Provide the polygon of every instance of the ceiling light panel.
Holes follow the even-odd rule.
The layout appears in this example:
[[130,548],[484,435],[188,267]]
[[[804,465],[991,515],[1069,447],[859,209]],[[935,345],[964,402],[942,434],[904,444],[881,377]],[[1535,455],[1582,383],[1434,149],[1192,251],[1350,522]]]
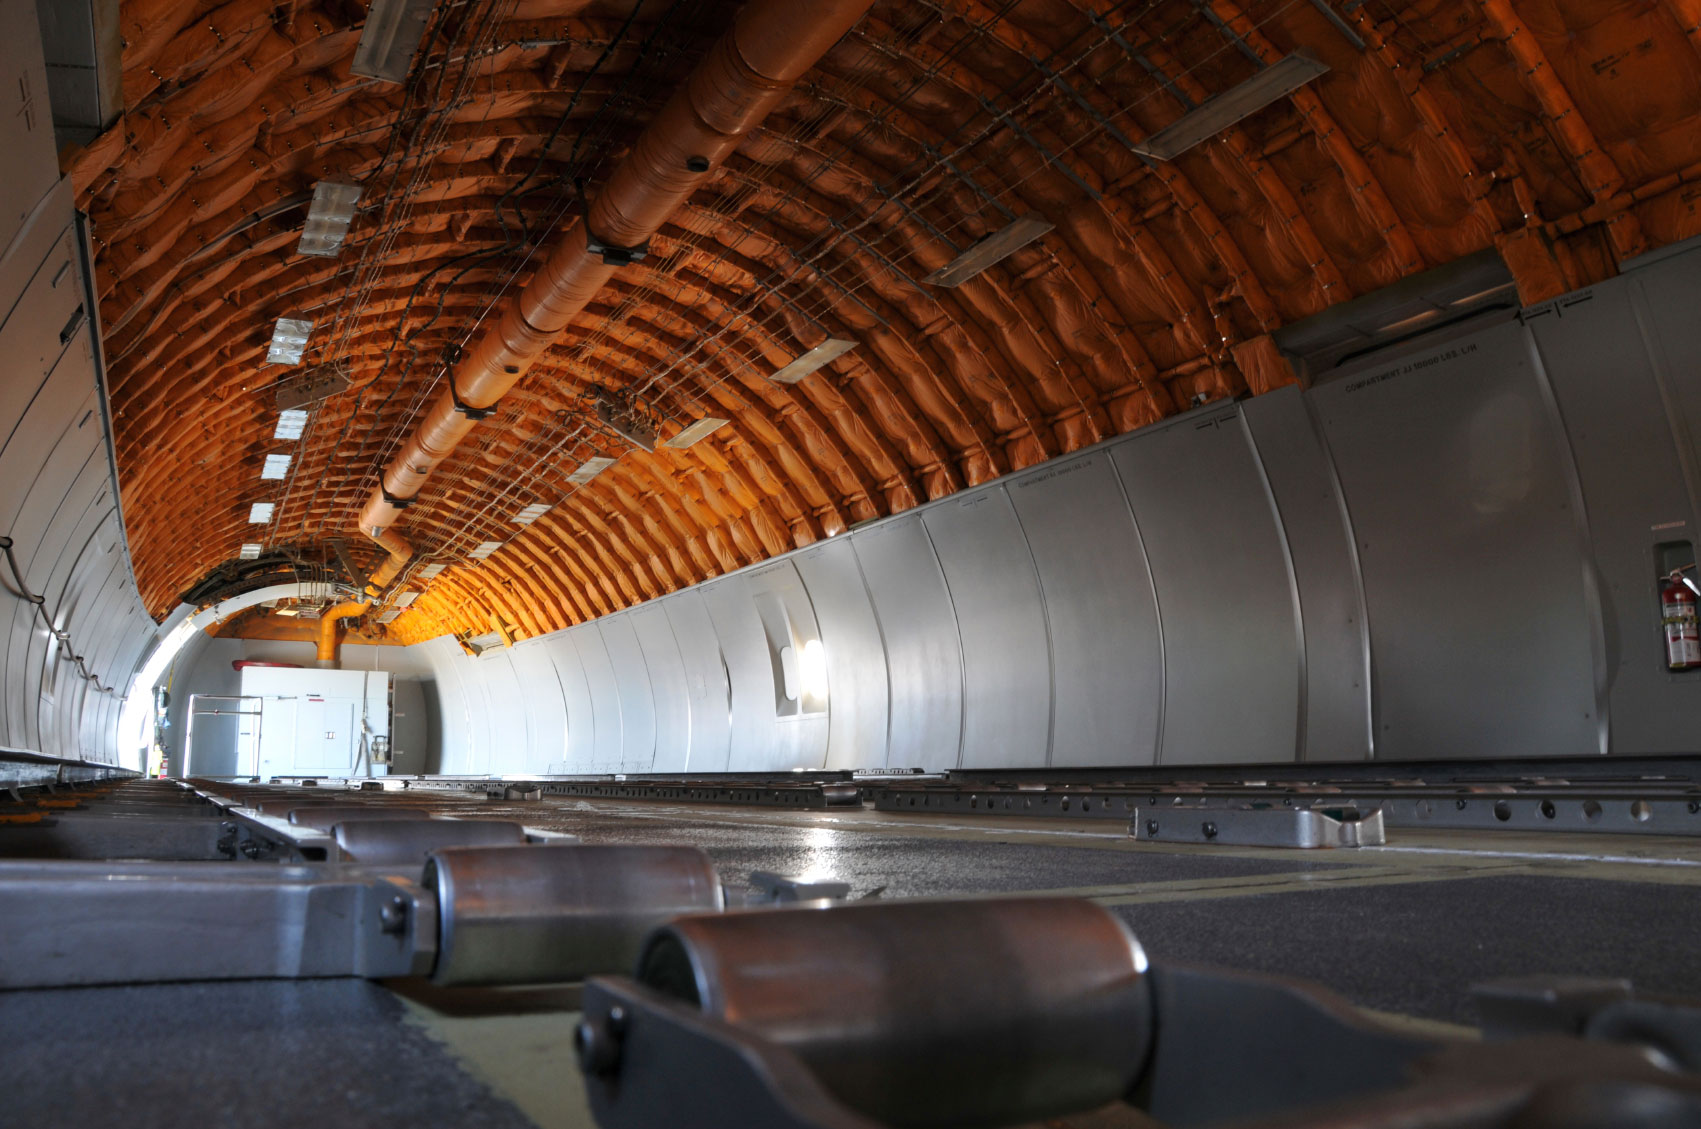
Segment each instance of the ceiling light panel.
[[554,507],[550,504],[544,503],[534,503],[525,507],[512,518],[514,524],[524,526],[529,525],[548,512]]
[[268,454],[265,458],[261,471],[261,478],[269,480],[282,480],[286,475],[292,458],[286,454]]
[[434,578],[443,572],[447,566],[445,563],[435,563],[424,566],[420,569],[417,574],[420,579],[430,579]]
[[419,592],[410,590],[399,593],[394,600],[395,605],[399,608],[405,608],[410,606],[417,599],[420,594]]
[[361,191],[360,186],[336,181],[320,181],[315,185],[313,197],[298,245],[298,253],[305,256],[322,257],[334,257],[338,255],[347,235]]
[[273,519],[274,503],[268,502],[257,502],[250,505],[248,521],[255,524],[268,523]]
[[377,623],[386,624],[392,622],[402,614],[403,609],[398,608],[394,608],[382,612],[377,618]]
[[258,543],[244,543],[240,546],[239,555],[239,559],[246,560],[254,560],[259,558],[263,547]]
[[857,343],[853,340],[830,337],[819,345],[807,351],[771,375],[770,379],[776,383],[793,384],[854,348]]
[[611,458],[598,456],[589,459],[576,470],[568,476],[568,481],[572,483],[582,485],[590,481],[616,461]]
[[1135,152],[1159,160],[1171,160],[1197,145],[1219,134],[1243,119],[1288,95],[1329,70],[1327,65],[1302,52],[1294,52],[1226,91],[1209,99],[1164,129],[1133,146]]
[[1033,216],[1023,216],[1014,220],[998,231],[990,234],[973,245],[949,263],[926,277],[924,282],[943,287],[955,287],[977,276],[982,272],[1053,230],[1053,225],[1044,219]]
[[267,356],[267,363],[275,364],[294,365],[299,363],[303,354],[314,323],[309,319],[278,318]]
[[281,412],[274,433],[274,438],[282,440],[298,440],[303,434],[308,418],[308,412],[304,410],[286,410]]
[[354,74],[393,83],[401,83],[406,80],[436,0],[375,0],[368,9],[366,21],[350,68]]
[[502,546],[502,542],[492,541],[485,541],[468,553],[469,559],[482,560],[487,558]]
[[728,423],[728,420],[714,417],[706,417],[693,422],[666,442],[668,446],[678,449],[689,448]]

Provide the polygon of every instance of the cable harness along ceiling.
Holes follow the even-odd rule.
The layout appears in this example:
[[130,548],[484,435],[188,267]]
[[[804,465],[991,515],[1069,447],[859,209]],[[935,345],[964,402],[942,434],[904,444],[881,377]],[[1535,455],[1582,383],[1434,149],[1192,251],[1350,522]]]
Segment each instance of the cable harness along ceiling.
[[[661,110],[733,30],[762,17],[726,0],[441,0],[428,8],[421,42],[399,84],[354,73],[368,10],[355,0],[122,0],[124,114],[101,137],[61,156],[92,226],[130,544],[144,599],[155,615],[273,568],[395,577],[375,609],[390,639],[409,643],[447,633],[533,636],[648,599],[1150,423],[1204,400],[1270,390],[1295,378],[1270,334],[1331,306],[1489,247],[1499,252],[1528,303],[1610,276],[1626,258],[1701,232],[1701,0],[883,0],[873,4],[714,162],[694,163],[680,199],[644,247],[603,250],[609,278],[493,405],[460,405],[473,425],[413,497],[386,509],[385,472],[449,389],[451,376],[565,238],[584,254],[587,216]],[[391,519],[388,564],[359,517],[375,505]]]

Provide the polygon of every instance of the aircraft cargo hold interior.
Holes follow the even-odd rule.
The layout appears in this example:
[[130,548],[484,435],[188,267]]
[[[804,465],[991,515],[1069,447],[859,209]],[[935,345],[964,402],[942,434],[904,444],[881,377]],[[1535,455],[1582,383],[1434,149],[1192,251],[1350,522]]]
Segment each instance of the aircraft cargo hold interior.
[[1701,2],[1663,0],[0,0],[0,539],[0,1123],[23,1126],[480,1126],[555,1129],[1586,1129],[1701,1126]]

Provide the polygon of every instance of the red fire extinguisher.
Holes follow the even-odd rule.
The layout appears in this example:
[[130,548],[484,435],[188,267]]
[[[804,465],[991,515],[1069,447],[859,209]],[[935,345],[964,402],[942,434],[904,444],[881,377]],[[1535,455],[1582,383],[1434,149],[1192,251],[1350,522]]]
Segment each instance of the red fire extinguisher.
[[1684,582],[1680,571],[1674,571],[1663,583],[1661,589],[1662,611],[1668,668],[1672,670],[1685,670],[1701,666],[1701,630],[1698,626],[1696,596]]

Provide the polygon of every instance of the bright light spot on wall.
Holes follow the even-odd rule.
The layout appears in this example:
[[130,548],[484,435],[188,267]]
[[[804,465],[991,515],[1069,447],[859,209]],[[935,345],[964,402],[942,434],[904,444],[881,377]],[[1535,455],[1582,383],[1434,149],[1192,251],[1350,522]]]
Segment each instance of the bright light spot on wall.
[[122,707],[118,732],[120,765],[138,770],[146,768],[146,750],[151,741],[150,723],[153,711],[153,690],[166,668],[197,631],[199,625],[192,615],[177,625],[159,644],[138,673]]
[[799,663],[802,686],[805,696],[825,700],[828,695],[828,676],[825,649],[820,640],[812,639],[805,644],[801,652]]
[[261,479],[280,480],[286,476],[291,460],[288,454],[272,454],[266,456],[261,472]]
[[256,502],[251,505],[248,519],[249,523],[268,523],[273,519],[274,503],[266,502]]

